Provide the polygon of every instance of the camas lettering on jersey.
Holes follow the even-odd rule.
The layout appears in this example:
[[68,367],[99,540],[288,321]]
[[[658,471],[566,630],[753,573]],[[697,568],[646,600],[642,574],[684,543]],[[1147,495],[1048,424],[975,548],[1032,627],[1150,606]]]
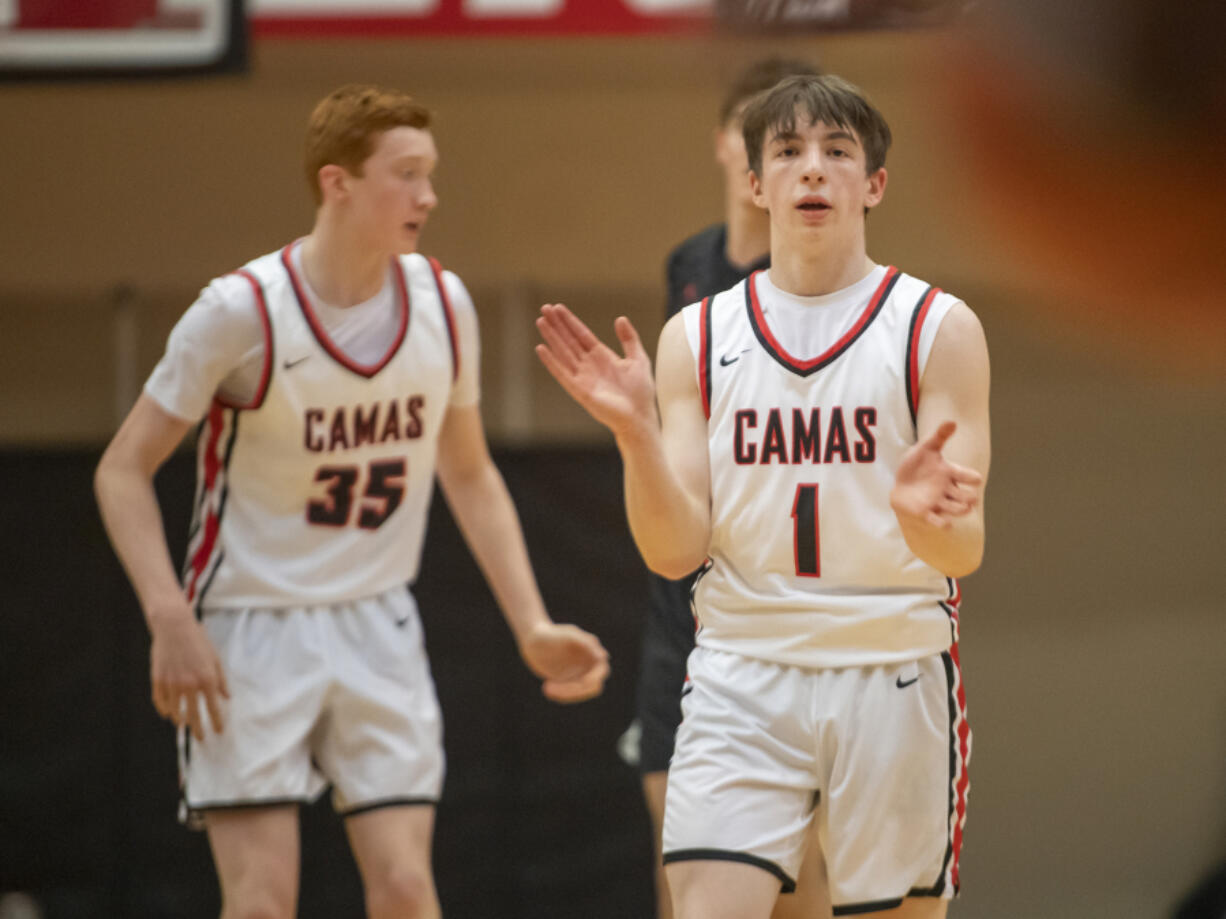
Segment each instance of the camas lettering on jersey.
[[324,409],[310,408],[303,413],[304,444],[307,450],[318,453],[357,448],[367,445],[420,438],[423,433],[422,413],[425,403],[424,395],[412,395],[402,400],[398,399],[364,405],[340,406],[334,409],[330,418]]
[[766,414],[766,421],[760,428],[757,409],[742,409],[735,412],[732,451],[735,463],[739,465],[762,464],[874,463],[877,457],[876,438],[873,429],[877,423],[878,409],[868,406],[857,407],[851,414],[853,430],[849,433],[843,406],[834,406],[826,413],[827,423],[822,429],[823,409],[815,406],[807,412],[797,407],[788,411],[772,407]]

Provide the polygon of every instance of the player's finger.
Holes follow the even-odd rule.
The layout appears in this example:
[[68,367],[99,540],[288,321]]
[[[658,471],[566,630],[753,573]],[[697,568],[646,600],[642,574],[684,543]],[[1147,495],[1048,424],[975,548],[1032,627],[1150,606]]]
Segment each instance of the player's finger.
[[542,306],[542,317],[538,321],[538,328],[543,323],[553,336],[551,342],[557,347],[563,347],[578,360],[601,345],[582,322],[575,317],[561,304]]
[[949,529],[952,525],[952,521],[948,518],[943,516],[935,510],[931,510],[924,516],[929,525],[944,530]]
[[951,476],[955,482],[961,485],[972,486],[980,486],[983,482],[983,475],[975,469],[954,464],[950,464],[951,468]]
[[614,326],[615,332],[622,346],[624,356],[628,359],[637,359],[645,353],[639,336],[633,325],[627,317],[619,316],[615,321]]
[[211,723],[214,733],[222,733],[224,729],[224,719],[218,694],[215,690],[214,692],[205,693],[205,701],[207,708],[210,723]]
[[571,340],[564,336],[555,325],[543,319],[537,319],[536,324],[539,333],[550,350],[558,360],[559,364],[572,374],[576,371],[582,354]]
[[215,660],[218,692],[227,699],[231,698],[228,686],[228,681],[226,677],[224,669],[219,660]]
[[600,341],[590,328],[563,304],[554,304],[552,314],[568,335],[572,336],[579,348],[586,351],[601,345]]
[[952,499],[946,498],[939,502],[937,508],[938,513],[945,517],[954,517],[963,516],[973,510],[974,504],[957,499]]
[[537,345],[534,350],[544,366],[572,399],[584,406],[584,397],[573,383],[574,375],[566,370],[566,369],[552,352],[545,345]]
[[165,684],[159,680],[154,680],[152,687],[152,699],[155,709],[159,715],[165,718],[173,718],[169,695]]
[[923,446],[927,449],[934,450],[940,452],[946,443],[956,430],[957,426],[955,422],[951,421],[946,421],[941,423],[938,427],[926,440]]
[[186,724],[194,738],[198,741],[204,741],[204,734],[198,695],[195,691],[190,691],[182,698],[182,705],[183,719],[181,723]]
[[542,685],[543,694],[553,701],[567,703],[583,701],[599,695],[609,674],[609,668],[607,662],[602,662],[577,680],[546,680]]

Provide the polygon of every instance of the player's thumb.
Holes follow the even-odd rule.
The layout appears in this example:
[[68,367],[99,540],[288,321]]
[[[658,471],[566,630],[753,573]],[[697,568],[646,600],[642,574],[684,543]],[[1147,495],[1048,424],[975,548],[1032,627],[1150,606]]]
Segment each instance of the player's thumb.
[[644,350],[640,339],[630,320],[624,316],[619,316],[615,321],[614,327],[616,335],[621,343],[624,355],[628,358],[635,358],[642,354]]

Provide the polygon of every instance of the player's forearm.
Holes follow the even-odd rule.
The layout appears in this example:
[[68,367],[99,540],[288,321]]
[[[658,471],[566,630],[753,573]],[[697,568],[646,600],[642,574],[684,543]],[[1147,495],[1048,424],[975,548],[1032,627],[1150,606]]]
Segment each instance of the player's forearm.
[[508,624],[518,641],[534,628],[550,621],[532,571],[518,515],[501,475],[491,461],[476,475],[440,479],[451,511]]
[[638,431],[622,433],[616,440],[623,459],[625,504],[632,536],[647,566],[662,577],[677,579],[684,577],[699,567],[706,558],[710,536],[709,507],[701,506],[688,495],[667,459],[659,429],[651,426]]
[[899,514],[897,516],[906,544],[916,556],[948,577],[956,578],[965,577],[978,569],[982,561],[984,550],[985,537],[983,519],[977,512],[954,520],[948,528],[936,527],[921,519]]
[[95,474],[94,486],[101,516],[112,545],[136,592],[151,631],[164,619],[190,616],[190,609],[184,601],[164,537],[163,523],[152,481],[141,470],[123,467],[104,456]]

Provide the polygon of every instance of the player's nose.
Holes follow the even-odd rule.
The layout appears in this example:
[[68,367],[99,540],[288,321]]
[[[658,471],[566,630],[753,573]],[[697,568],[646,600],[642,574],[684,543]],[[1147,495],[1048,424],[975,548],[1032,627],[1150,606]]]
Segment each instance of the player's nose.
[[438,198],[431,183],[427,181],[423,187],[417,198],[417,205],[427,210],[433,209],[438,203]]

